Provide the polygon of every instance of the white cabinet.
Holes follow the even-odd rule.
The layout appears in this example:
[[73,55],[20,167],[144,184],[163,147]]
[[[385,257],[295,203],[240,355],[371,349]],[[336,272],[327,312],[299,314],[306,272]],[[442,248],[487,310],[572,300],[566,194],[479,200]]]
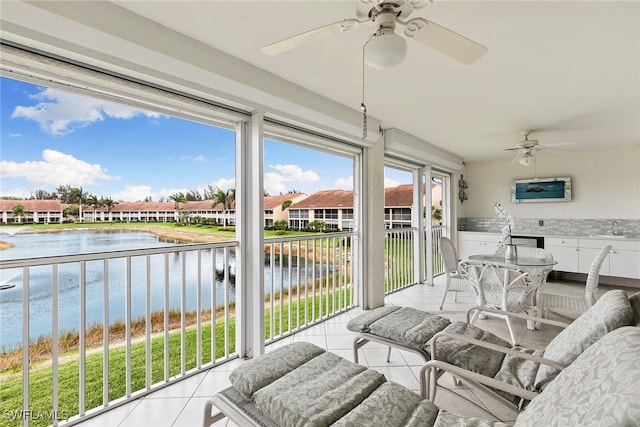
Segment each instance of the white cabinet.
[[465,259],[474,254],[492,254],[496,252],[502,239],[502,235],[499,233],[477,232],[458,232],[458,257],[461,259]]
[[576,238],[557,238],[545,238],[545,249],[549,250],[553,255],[554,259],[559,262],[554,266],[554,270],[569,272],[579,272],[579,254],[579,240]]
[[628,278],[640,278],[640,241],[623,239],[598,239],[580,238],[580,272],[587,274],[593,260],[600,250],[607,245],[611,245],[613,249],[603,263],[600,272],[601,275]]

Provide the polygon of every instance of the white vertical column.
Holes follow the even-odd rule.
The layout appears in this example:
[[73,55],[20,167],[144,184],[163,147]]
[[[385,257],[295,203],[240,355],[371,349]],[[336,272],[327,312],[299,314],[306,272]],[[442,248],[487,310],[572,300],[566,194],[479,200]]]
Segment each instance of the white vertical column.
[[364,293],[361,306],[365,309],[372,309],[384,305],[384,205],[384,141],[382,137],[370,147],[363,150],[362,161],[360,167],[361,174],[354,184],[360,189],[356,202],[359,209],[358,216],[360,222],[357,235],[361,256],[361,282]]
[[432,222],[432,202],[433,204],[432,195],[432,170],[430,166],[426,166],[424,170],[425,194],[425,206],[427,210],[425,229],[426,238],[425,241],[425,249],[424,253],[426,254],[426,278],[424,279],[426,283],[433,285],[433,245],[438,243],[433,241]]
[[[425,257],[425,248],[431,248],[425,241],[425,235],[427,242],[429,239],[431,226],[429,222],[424,219],[425,206],[430,206],[430,201],[431,195],[429,182],[425,182],[423,168],[418,169],[414,169],[412,174],[413,182],[413,198],[412,227],[416,230],[413,241],[413,258],[414,280],[418,283],[424,283],[425,279],[425,258],[429,258],[429,251],[426,252],[427,256]],[[427,218],[430,218],[430,214],[427,214]]]
[[239,125],[236,134],[236,234],[239,244],[236,255],[238,269],[236,303],[237,328],[236,333],[236,346],[241,356],[252,357],[264,353],[264,270],[263,266],[264,250],[263,226],[264,222],[263,194],[263,121],[264,115],[262,111],[255,111],[250,122]]

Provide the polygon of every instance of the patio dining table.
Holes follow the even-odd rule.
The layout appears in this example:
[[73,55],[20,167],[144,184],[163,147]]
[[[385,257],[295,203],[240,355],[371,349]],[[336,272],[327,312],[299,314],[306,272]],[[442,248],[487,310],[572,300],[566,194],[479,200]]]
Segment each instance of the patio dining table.
[[[516,267],[528,273],[530,278],[530,286],[527,293],[533,295],[534,307],[537,307],[537,293],[539,289],[543,287],[546,282],[548,274],[553,270],[553,266],[559,262],[551,258],[531,257],[519,256],[513,259],[505,259],[504,255],[500,254],[478,254],[468,256],[469,260],[480,262],[484,264],[490,264],[505,267]],[[540,326],[529,320],[527,324],[528,329],[533,330]]]

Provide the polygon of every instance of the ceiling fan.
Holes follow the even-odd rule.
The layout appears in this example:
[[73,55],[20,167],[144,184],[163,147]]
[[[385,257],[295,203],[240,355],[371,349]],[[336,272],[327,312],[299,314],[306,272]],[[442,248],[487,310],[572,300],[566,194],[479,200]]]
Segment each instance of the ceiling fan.
[[513,162],[517,161],[524,166],[528,166],[534,163],[535,159],[533,155],[534,152],[541,151],[545,149],[555,149],[559,146],[573,145],[576,142],[562,142],[553,144],[541,145],[537,139],[530,139],[529,136],[532,132],[528,130],[526,131],[520,131],[524,139],[518,142],[513,147],[502,149],[505,151],[517,151],[516,155],[513,160]]
[[[392,67],[401,63],[406,56],[407,44],[405,37],[424,44],[464,64],[471,64],[482,56],[487,51],[486,47],[453,31],[421,17],[405,20],[414,10],[421,9],[433,0],[359,0],[356,10],[356,18],[345,19],[304,32],[264,46],[261,50],[268,55],[275,55],[304,45],[312,41],[328,37],[336,33],[348,31],[361,24],[374,24],[374,31],[364,45],[364,59],[368,66],[381,69]],[[397,24],[404,28],[403,37],[395,33]]]

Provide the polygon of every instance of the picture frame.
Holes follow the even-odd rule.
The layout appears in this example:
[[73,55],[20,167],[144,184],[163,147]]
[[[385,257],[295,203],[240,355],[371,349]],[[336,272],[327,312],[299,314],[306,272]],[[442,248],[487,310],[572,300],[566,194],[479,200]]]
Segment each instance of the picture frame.
[[511,194],[513,203],[548,202],[560,202],[571,201],[572,193],[572,184],[571,177],[552,177],[550,178],[542,178],[520,179],[513,180],[511,184]]

